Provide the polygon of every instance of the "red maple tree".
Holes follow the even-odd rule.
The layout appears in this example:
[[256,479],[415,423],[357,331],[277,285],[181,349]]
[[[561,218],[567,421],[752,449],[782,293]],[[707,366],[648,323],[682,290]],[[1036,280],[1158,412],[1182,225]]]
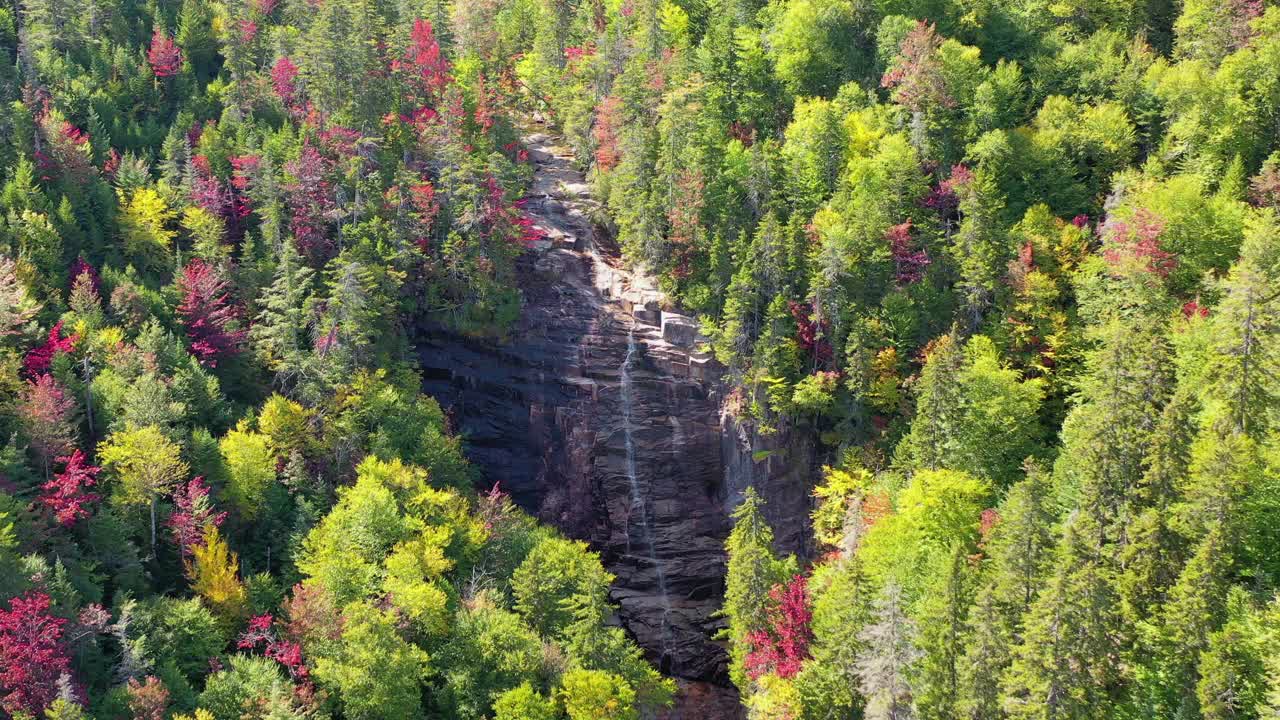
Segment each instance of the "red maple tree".
[[1165,279],[1178,265],[1177,257],[1163,248],[1160,239],[1166,225],[1165,220],[1145,208],[1136,212],[1131,223],[1117,220],[1108,223],[1108,237],[1103,256],[1114,267],[1123,265],[1127,259],[1136,260],[1145,270]]
[[334,206],[328,178],[329,162],[312,143],[308,142],[303,145],[298,159],[286,163],[285,171],[293,179],[284,187],[291,212],[290,228],[302,253],[315,261],[326,260],[333,249],[331,240],[327,236],[328,221],[327,216]]
[[53,359],[57,354],[71,351],[78,340],[78,335],[62,336],[63,321],[59,321],[50,330],[44,343],[29,351],[24,359],[24,371],[30,377],[37,377],[48,371]]
[[744,662],[748,676],[754,680],[770,672],[784,679],[795,676],[809,657],[809,646],[812,639],[811,623],[812,618],[807,591],[807,579],[801,575],[795,575],[788,583],[776,585],[769,592],[768,627],[748,634],[750,649]]
[[913,284],[920,281],[924,275],[924,269],[931,263],[926,251],[914,247],[911,235],[912,224],[909,220],[903,223],[892,226],[887,230],[885,235],[890,244],[890,249],[895,271],[895,282],[901,286]]
[[430,21],[419,18],[415,20],[411,32],[409,45],[402,59],[393,60],[391,66],[393,71],[409,74],[412,86],[423,95],[422,101],[433,103],[438,100],[445,89],[453,82],[450,63],[441,51]]
[[134,720],[165,720],[170,698],[169,690],[161,680],[153,676],[147,676],[144,682],[140,682],[135,678],[130,678],[127,683],[126,692],[128,700],[128,705]]
[[77,448],[71,455],[58,458],[58,462],[64,464],[64,469],[42,485],[40,502],[50,510],[59,524],[66,528],[91,515],[90,505],[101,497],[87,489],[96,486],[96,478],[101,468],[88,465],[82,452]]
[[176,76],[180,71],[183,60],[181,50],[170,36],[159,28],[156,28],[147,55],[154,74],[158,78],[164,78]]
[[601,100],[596,110],[596,122],[592,130],[596,146],[595,156],[597,167],[603,171],[609,171],[621,161],[621,152],[618,145],[617,128],[623,124],[621,99],[614,95],[610,95]]
[[233,328],[241,313],[228,296],[228,282],[219,275],[214,268],[197,257],[188,263],[178,281],[178,289],[184,298],[177,309],[191,343],[191,351],[204,366],[215,367],[219,361],[238,353],[247,331]]
[[31,449],[41,460],[47,473],[50,463],[56,457],[72,451],[75,431],[72,421],[76,406],[74,401],[51,375],[43,374],[28,382],[21,395],[16,410]]
[[805,351],[813,355],[816,360],[822,363],[828,362],[832,357],[832,349],[829,342],[825,339],[828,329],[828,325],[824,320],[820,322],[814,320],[814,308],[812,304],[793,301],[788,301],[788,309],[796,324],[798,342]]
[[265,657],[282,663],[296,681],[309,677],[309,670],[303,661],[301,644],[288,640],[279,639],[273,629],[274,621],[271,614],[263,614],[251,618],[247,628],[237,639],[237,648],[244,650],[254,650],[261,647]]
[[175,509],[167,522],[183,557],[192,555],[195,549],[203,546],[207,527],[219,527],[227,516],[227,512],[217,512],[209,498],[209,488],[205,485],[203,476],[196,476],[184,485],[180,485],[173,495]]
[[286,56],[282,56],[274,64],[271,71],[272,84],[277,96],[279,96],[285,107],[291,110],[298,110],[298,94],[296,81],[299,71],[297,66]]
[[58,696],[59,679],[70,670],[70,659],[62,642],[63,627],[67,621],[50,613],[50,597],[42,592],[30,591],[23,595],[12,599],[8,610],[0,609],[0,684],[5,694],[0,700],[0,706],[10,715],[24,713],[30,716],[40,716],[45,708]]

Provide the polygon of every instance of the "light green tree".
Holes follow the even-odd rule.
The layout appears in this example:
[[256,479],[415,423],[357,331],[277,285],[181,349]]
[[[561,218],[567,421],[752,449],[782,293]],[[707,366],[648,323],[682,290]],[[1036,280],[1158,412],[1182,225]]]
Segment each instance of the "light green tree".
[[153,555],[157,544],[157,503],[159,498],[168,493],[187,477],[189,471],[186,462],[181,459],[181,448],[154,425],[132,426],[113,433],[98,447],[98,463],[118,481],[113,494],[114,501],[122,505],[148,505],[150,514],[150,540]]

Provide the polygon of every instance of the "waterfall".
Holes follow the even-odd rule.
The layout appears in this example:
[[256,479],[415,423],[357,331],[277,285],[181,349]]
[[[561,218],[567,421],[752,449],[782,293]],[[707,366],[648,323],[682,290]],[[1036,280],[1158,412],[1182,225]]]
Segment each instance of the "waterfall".
[[[633,381],[631,372],[637,348],[634,323],[628,332],[627,352],[620,370],[620,387],[625,453],[625,467],[631,493],[631,518],[637,519],[642,542],[647,552],[647,557],[655,571],[663,609],[661,634],[662,640],[662,652],[659,658],[659,667],[663,666],[671,654],[670,614],[671,608],[664,568],[656,555],[646,502],[637,477],[637,468],[633,434],[632,416],[634,401]],[[630,550],[632,524],[629,520],[627,530],[628,550]]]

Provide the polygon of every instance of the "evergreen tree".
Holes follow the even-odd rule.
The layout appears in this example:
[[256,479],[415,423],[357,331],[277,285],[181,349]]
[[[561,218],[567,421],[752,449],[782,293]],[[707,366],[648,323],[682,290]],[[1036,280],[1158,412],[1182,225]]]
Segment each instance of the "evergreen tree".
[[1099,522],[1078,509],[1069,519],[1055,559],[1055,565],[1027,614],[1021,643],[1014,649],[1012,663],[1003,677],[1003,708],[1008,718],[1033,720],[1093,718],[1098,708],[1111,707],[1122,698],[1122,677],[1118,654],[1126,638],[1114,589],[1114,571],[1098,548]]
[[959,209],[962,219],[956,234],[950,238],[950,251],[959,271],[959,286],[964,302],[967,326],[972,333],[980,327],[997,285],[1010,257],[1008,241],[1000,230],[998,220],[1004,205],[994,179],[983,169],[971,172],[959,165],[952,173],[951,182],[959,201]]
[[953,720],[962,717],[959,710],[960,682],[966,644],[973,630],[968,621],[969,610],[973,600],[973,585],[968,555],[962,545],[952,547],[949,560],[944,558],[942,567],[934,570],[935,578],[926,592],[919,622],[920,628],[918,646],[921,655],[915,693],[919,707],[920,717]]
[[1276,251],[1276,242],[1280,235],[1280,222],[1274,213],[1265,212],[1258,215],[1247,229],[1239,260],[1224,283],[1224,296],[1212,320],[1215,331],[1215,353],[1205,376],[1209,381],[1203,392],[1209,417],[1222,424],[1224,431],[1261,436],[1271,426],[1270,417],[1279,396],[1276,384],[1277,348],[1276,336],[1280,328],[1280,298],[1272,289],[1280,272],[1280,255]]
[[747,651],[746,638],[750,633],[765,629],[767,621],[768,594],[773,587],[786,578],[786,565],[775,556],[773,549],[773,531],[765,521],[762,512],[763,502],[753,488],[747,488],[742,501],[733,513],[734,527],[726,543],[728,558],[725,598],[722,612],[728,621],[728,638],[731,644],[731,673],[739,687],[746,687],[743,662]]
[[303,263],[293,242],[287,239],[283,242],[273,282],[260,299],[261,311],[249,334],[258,354],[276,374],[277,381],[288,386],[301,370],[307,350],[307,332],[308,318],[305,309],[310,296],[313,271]]
[[915,647],[916,625],[906,616],[901,588],[892,580],[876,599],[874,620],[860,632],[858,637],[864,648],[858,657],[857,670],[866,704],[863,716],[871,720],[911,720],[918,716],[910,677],[921,654]]
[[1003,709],[1000,678],[1012,661],[1012,653],[1016,638],[1005,611],[1000,605],[994,587],[989,584],[980,590],[967,618],[972,631],[959,666],[958,695],[956,704],[957,716],[969,720],[999,720],[1005,716]]

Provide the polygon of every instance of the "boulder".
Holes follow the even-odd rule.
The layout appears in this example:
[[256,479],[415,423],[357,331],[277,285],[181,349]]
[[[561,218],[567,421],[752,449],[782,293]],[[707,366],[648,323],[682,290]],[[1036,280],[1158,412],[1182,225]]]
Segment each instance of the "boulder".
[[696,344],[699,333],[699,325],[693,318],[675,313],[663,311],[661,323],[662,336],[665,341],[673,345],[684,348],[692,348]]

